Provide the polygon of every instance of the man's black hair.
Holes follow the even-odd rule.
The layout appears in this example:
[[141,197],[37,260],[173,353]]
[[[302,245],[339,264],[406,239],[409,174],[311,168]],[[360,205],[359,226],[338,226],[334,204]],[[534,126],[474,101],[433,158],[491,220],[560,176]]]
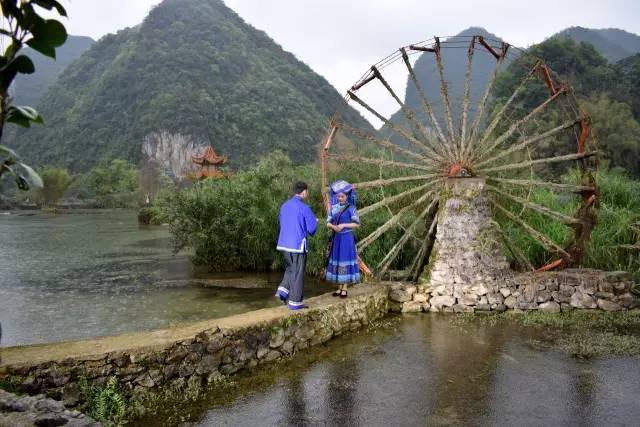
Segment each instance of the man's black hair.
[[306,183],[302,181],[298,181],[293,184],[293,190],[294,194],[299,194],[308,189],[308,187]]

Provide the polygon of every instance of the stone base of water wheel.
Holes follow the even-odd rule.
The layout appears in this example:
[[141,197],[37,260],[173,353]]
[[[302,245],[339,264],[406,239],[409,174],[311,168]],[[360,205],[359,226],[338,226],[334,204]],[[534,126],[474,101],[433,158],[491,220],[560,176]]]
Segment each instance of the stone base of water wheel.
[[449,311],[500,310],[503,302],[499,289],[513,274],[506,259],[501,252],[500,237],[492,218],[484,180],[479,178],[449,178],[441,197],[441,208],[438,214],[438,224],[435,244],[428,264],[418,282],[428,286],[432,311]]

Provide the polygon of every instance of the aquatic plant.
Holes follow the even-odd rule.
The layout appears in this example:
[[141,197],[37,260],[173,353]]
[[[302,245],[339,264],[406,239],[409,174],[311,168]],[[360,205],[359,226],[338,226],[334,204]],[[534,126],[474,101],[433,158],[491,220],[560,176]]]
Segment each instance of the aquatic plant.
[[79,380],[81,396],[85,402],[81,407],[81,411],[107,426],[119,426],[123,425],[127,408],[126,401],[120,391],[117,378],[114,375],[107,380],[104,386],[98,386],[88,383],[85,377]]

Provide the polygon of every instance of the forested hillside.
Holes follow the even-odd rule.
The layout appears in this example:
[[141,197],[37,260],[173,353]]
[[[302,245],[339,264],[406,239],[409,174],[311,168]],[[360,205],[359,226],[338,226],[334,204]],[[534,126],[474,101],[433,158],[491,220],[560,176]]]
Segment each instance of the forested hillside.
[[[249,165],[262,155],[278,149],[289,155],[295,163],[312,161],[316,155],[315,145],[319,143],[330,117],[342,102],[341,96],[327,81],[278,45],[264,33],[247,24],[220,0],[166,0],[151,11],[142,24],[105,37],[97,42],[68,69],[44,96],[38,107],[47,124],[19,132],[10,143],[34,164],[57,164],[82,172],[100,161],[123,157],[135,163],[140,159],[144,142],[160,140],[178,149],[212,144],[216,151],[228,156],[231,167]],[[345,120],[367,129],[371,126],[354,110],[347,108],[343,113]]]

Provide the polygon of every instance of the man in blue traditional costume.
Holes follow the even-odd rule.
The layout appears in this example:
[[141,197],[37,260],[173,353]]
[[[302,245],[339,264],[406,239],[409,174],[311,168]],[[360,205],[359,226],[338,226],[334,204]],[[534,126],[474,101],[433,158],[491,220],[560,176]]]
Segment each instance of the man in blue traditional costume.
[[315,234],[318,221],[310,208],[304,201],[308,196],[308,188],[306,183],[299,181],[293,185],[294,196],[281,205],[279,216],[280,228],[277,250],[282,251],[286,268],[283,279],[278,288],[276,294],[283,302],[287,302],[289,309],[298,310],[306,307],[303,303],[303,291],[307,252],[307,235],[311,236]]

